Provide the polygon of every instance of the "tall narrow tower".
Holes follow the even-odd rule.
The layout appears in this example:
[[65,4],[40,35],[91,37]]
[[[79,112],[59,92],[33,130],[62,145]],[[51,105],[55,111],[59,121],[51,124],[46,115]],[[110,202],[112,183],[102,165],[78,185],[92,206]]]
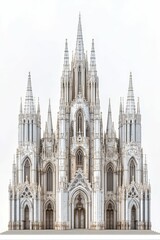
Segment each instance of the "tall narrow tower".
[[[36,210],[38,206],[38,192],[37,187],[39,183],[39,177],[38,170],[40,158],[39,157],[40,148],[41,128],[41,119],[39,105],[38,107],[38,111],[36,112],[35,106],[33,98],[31,82],[31,76],[29,72],[28,79],[27,88],[25,100],[24,111],[22,108],[22,101],[20,107],[18,131],[18,146],[16,154],[16,159],[13,164],[13,178],[12,185],[9,186],[10,210],[10,214],[9,229],[25,229],[36,228],[39,223],[38,214]],[[30,218],[30,222],[25,221],[25,218]]]
[[132,80],[132,73],[130,73],[129,82],[128,93],[125,114],[121,105],[120,109],[119,124],[119,133],[120,151],[121,161],[123,172],[121,182],[121,190],[122,194],[120,202],[121,207],[121,219],[118,219],[118,225],[121,221],[121,229],[150,229],[151,226],[150,221],[150,186],[149,186],[145,168],[147,167],[144,163],[143,150],[141,146],[141,117],[139,103],[138,99],[137,105],[137,109],[136,111],[134,96]]

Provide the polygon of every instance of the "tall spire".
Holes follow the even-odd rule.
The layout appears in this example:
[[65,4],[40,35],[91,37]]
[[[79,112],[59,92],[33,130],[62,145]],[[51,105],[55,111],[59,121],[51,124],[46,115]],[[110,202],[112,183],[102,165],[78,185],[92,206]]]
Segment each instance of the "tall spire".
[[106,132],[109,138],[111,137],[112,133],[112,127],[113,125],[112,120],[112,116],[111,109],[110,98],[109,100],[108,113],[107,128]]
[[69,71],[69,58],[68,45],[67,39],[66,38],[65,45],[64,55],[64,59],[63,70],[65,71]]
[[90,59],[90,71],[95,72],[96,70],[96,61],[95,52],[94,43],[94,39],[92,39],[92,45]]
[[48,113],[48,118],[47,122],[48,132],[49,136],[52,136],[53,132],[52,118],[51,110],[50,99],[49,100]]
[[31,114],[35,113],[35,109],[33,97],[32,91],[31,80],[31,76],[29,71],[28,78],[27,88],[25,100],[24,113],[33,113]]
[[82,31],[81,20],[81,16],[79,13],[79,20],[78,25],[77,36],[76,45],[76,49],[75,54],[76,60],[83,60],[84,58],[84,51],[83,38]]
[[135,113],[135,107],[134,94],[132,82],[132,73],[130,72],[129,86],[128,91],[127,101],[126,108],[126,113],[132,114]]

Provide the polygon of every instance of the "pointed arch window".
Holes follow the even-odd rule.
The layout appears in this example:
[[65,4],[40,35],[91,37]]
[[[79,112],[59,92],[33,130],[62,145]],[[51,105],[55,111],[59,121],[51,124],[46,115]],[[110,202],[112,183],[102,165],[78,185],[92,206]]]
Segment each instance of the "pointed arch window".
[[133,158],[130,163],[130,183],[131,183],[133,179],[135,182],[135,164]]
[[47,170],[47,191],[53,191],[53,173],[51,167],[49,166]]
[[76,157],[76,161],[77,169],[80,168],[82,169],[83,168],[83,164],[84,158],[83,153],[81,149],[80,148],[77,152]]
[[83,132],[83,115],[81,110],[80,109],[77,113],[77,120],[76,118],[77,122],[77,135],[81,134],[82,136]]
[[107,171],[107,191],[113,191],[113,171],[111,166],[110,166]]
[[30,164],[28,158],[25,162],[24,167],[24,183],[27,179],[30,183]]

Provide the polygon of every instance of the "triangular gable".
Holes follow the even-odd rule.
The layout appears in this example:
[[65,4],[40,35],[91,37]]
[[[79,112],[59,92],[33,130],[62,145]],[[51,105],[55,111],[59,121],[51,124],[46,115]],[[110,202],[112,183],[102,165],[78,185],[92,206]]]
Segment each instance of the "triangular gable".
[[68,191],[71,191],[75,188],[79,186],[83,186],[86,190],[91,191],[91,187],[90,184],[87,179],[84,175],[82,169],[78,169],[75,175],[75,177],[74,177],[69,185]]

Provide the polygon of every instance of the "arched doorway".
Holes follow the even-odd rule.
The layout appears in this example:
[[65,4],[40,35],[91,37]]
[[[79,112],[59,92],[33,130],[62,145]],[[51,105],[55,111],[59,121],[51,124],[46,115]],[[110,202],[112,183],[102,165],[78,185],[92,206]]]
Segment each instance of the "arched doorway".
[[133,205],[131,211],[131,229],[137,229],[137,225],[136,216],[136,209],[135,205]]
[[76,203],[74,211],[74,228],[77,229],[84,229],[85,227],[85,215],[84,202],[82,197],[80,193],[76,198],[75,201]]
[[106,229],[114,229],[114,213],[113,206],[110,202],[108,205],[108,207],[106,213]]
[[53,225],[53,210],[51,204],[49,203],[46,210],[46,229],[53,229],[54,228]]
[[24,229],[30,229],[30,225],[29,216],[29,208],[27,204],[24,210]]

